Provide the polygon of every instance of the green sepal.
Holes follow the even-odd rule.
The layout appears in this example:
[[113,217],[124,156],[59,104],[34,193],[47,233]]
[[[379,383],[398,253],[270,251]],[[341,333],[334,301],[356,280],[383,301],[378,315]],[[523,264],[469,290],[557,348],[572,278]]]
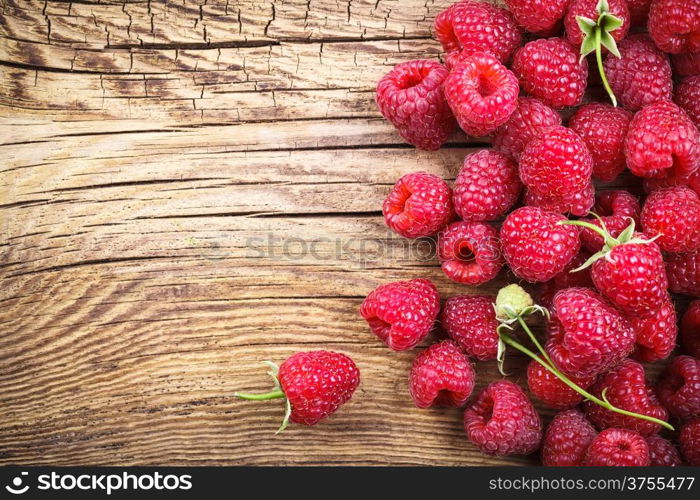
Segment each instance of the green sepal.
[[497,362],[499,373],[503,376],[508,376],[504,369],[505,356],[506,352],[506,345],[501,338],[499,332],[499,338],[497,348]]
[[601,45],[618,58],[622,58],[618,48],[615,40],[612,36],[608,31],[602,30],[601,33]]

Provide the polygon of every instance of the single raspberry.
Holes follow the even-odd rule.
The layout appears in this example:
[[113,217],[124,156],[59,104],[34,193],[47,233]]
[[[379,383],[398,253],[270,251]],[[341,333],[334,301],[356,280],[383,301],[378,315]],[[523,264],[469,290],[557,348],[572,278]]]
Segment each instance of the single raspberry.
[[691,303],[683,316],[681,323],[681,343],[682,345],[688,353],[696,358],[700,359],[700,300],[696,300]]
[[440,308],[440,299],[436,288],[433,283],[426,279],[414,279],[409,281],[399,281],[382,285],[377,288],[366,297],[361,306],[360,313],[369,325],[373,333],[392,349],[396,351],[411,349],[421,341],[432,329]]
[[493,147],[509,156],[513,160],[518,161],[523,150],[529,141],[535,136],[552,126],[557,126],[562,124],[561,116],[554,110],[536,98],[520,97],[518,101],[518,106],[507,122],[495,131],[493,141]]
[[675,54],[686,52],[700,52],[700,3],[695,1],[679,0],[654,0],[650,9],[648,23],[649,33],[658,47],[665,52]]
[[554,297],[551,309],[551,317],[548,323],[548,339],[545,348],[556,367],[568,375],[582,379],[594,376],[607,370],[616,365],[632,351],[635,340],[635,335],[629,322],[613,307],[592,289],[584,288],[570,288],[558,292]]
[[684,78],[676,88],[674,94],[674,100],[687,114],[696,126],[700,128],[700,75]]
[[[527,372],[528,386],[531,393],[548,407],[561,410],[575,407],[583,400],[582,396],[567,385],[559,378],[538,362],[533,359],[528,366]],[[584,389],[588,388],[595,380],[595,376],[581,378],[577,377],[570,377],[575,384]]]
[[414,360],[410,374],[409,383],[409,391],[415,403],[418,408],[427,408],[431,406],[447,406],[460,407],[464,405],[474,389],[475,374],[467,356],[463,353],[453,341],[446,340],[431,346],[419,354]]
[[502,267],[504,262],[501,256],[497,230],[488,224],[480,222],[460,222],[451,223],[438,237],[438,255],[442,269],[446,276],[455,282],[472,285],[479,285],[494,279]]
[[663,377],[657,385],[657,394],[664,407],[673,415],[685,420],[700,418],[700,360],[690,356],[683,355],[675,357],[667,367]]
[[669,57],[657,48],[648,36],[640,34],[631,36],[619,43],[620,58],[613,54],[607,54],[604,63],[604,69],[614,93],[624,107],[631,111],[636,111],[645,106],[664,99],[671,99],[672,91],[672,72]]
[[399,179],[383,203],[382,211],[387,226],[402,236],[408,238],[417,238],[433,235],[454,219],[454,211],[452,201],[452,189],[438,176],[423,172],[418,172],[405,175]]
[[563,214],[569,214],[577,216],[582,216],[588,214],[594,204],[595,198],[595,190],[593,184],[589,182],[582,190],[567,194],[563,196],[553,195],[544,195],[526,188],[525,197],[525,204],[531,206],[537,207],[547,211]]
[[542,284],[540,288],[540,299],[539,304],[548,308],[552,307],[554,295],[561,290],[574,287],[581,288],[594,288],[589,268],[584,269],[576,272],[571,272],[585,264],[592,255],[584,250],[583,250],[575,256],[570,263],[566,265],[564,269],[552,279]]
[[685,53],[675,54],[671,56],[672,63],[677,76],[684,77],[689,76],[700,75],[700,51],[693,53]]
[[556,414],[546,430],[543,441],[541,454],[543,466],[581,466],[586,452],[597,433],[595,429],[580,411],[571,409]]
[[[582,17],[597,21],[599,16],[598,7],[599,0],[572,0],[564,18],[564,23],[567,39],[573,46],[580,47],[584,39],[585,35],[581,30],[577,18]],[[625,38],[630,28],[630,14],[626,0],[608,0],[608,12],[620,20],[622,24],[616,29],[608,33],[618,42]]]
[[522,187],[519,177],[517,165],[501,152],[490,150],[481,150],[466,157],[455,182],[454,195],[454,205],[456,213],[465,221],[477,222],[493,220],[505,214],[518,200]]
[[306,425],[313,425],[337,411],[339,407],[350,400],[360,381],[360,372],[352,359],[343,354],[318,350],[320,351],[300,352],[292,355],[279,366],[268,362],[272,369],[269,373],[275,380],[275,390],[266,394],[245,394],[237,393],[236,397],[252,400],[263,400],[285,398],[288,405],[288,412],[278,432],[285,429],[289,421]]
[[538,449],[542,436],[542,425],[539,415],[525,394],[519,386],[507,380],[500,380],[490,384],[478,395],[476,400],[466,410],[464,414],[464,424],[469,440],[479,448],[485,454],[502,456],[509,455],[527,455]]
[[681,453],[688,464],[694,466],[700,466],[700,419],[695,419],[683,425],[680,432],[679,439]]
[[539,98],[546,104],[555,108],[561,108],[580,104],[587,85],[588,71],[588,62],[584,59],[580,61],[578,51],[565,40],[558,38],[550,38],[531,41],[516,51],[512,67],[513,71],[517,76],[524,91],[533,96]]
[[700,251],[682,254],[669,254],[666,258],[666,270],[668,278],[670,292],[689,295],[696,297],[700,297]]
[[441,317],[441,323],[451,339],[455,341],[465,353],[479,360],[496,359],[499,337],[497,331],[499,324],[496,318],[494,307],[495,297],[481,295],[469,296],[455,296],[446,301]]
[[603,431],[594,438],[585,454],[583,465],[588,466],[650,466],[649,446],[643,436],[636,432],[625,429],[611,428]]
[[506,122],[517,107],[517,99],[519,91],[518,81],[514,74],[504,66],[492,54],[480,52],[470,56],[454,67],[445,81],[444,90],[449,105],[458,121],[459,126],[469,135],[479,137],[489,134]]
[[647,445],[649,446],[650,458],[650,466],[662,466],[669,467],[682,465],[679,450],[670,441],[659,436],[651,436],[646,438]]
[[[592,211],[602,219],[609,233],[616,238],[621,234],[623,230],[629,226],[630,218],[638,224],[641,210],[638,198],[626,191],[622,190],[601,191],[596,197],[596,203]],[[604,244],[603,238],[597,233],[589,229],[584,228],[581,233],[581,240],[583,245],[589,252],[594,253],[600,251]],[[601,228],[600,220],[594,218],[584,220]]]
[[649,237],[658,236],[656,242],[663,251],[681,253],[691,252],[700,249],[700,197],[690,188],[682,186],[653,191],[647,198],[642,211],[641,220],[644,231]]
[[578,229],[558,224],[567,219],[561,215],[545,211],[535,207],[521,207],[508,215],[503,223],[500,231],[501,247],[506,261],[516,276],[531,282],[543,282],[551,279],[563,270],[566,265],[575,257],[580,248]]
[[634,356],[637,360],[644,362],[652,362],[667,358],[675,348],[678,332],[677,317],[673,303],[670,298],[657,310],[643,316],[637,315],[630,316],[629,319],[636,334],[636,345]]
[[625,110],[601,103],[593,103],[581,106],[569,121],[569,127],[582,138],[588,149],[593,160],[593,176],[605,182],[612,182],[625,168],[624,141],[633,115]]
[[530,32],[542,36],[551,36],[556,32],[571,0],[552,0],[545,2],[538,0],[504,0],[516,21],[521,27]]
[[627,0],[632,25],[646,25],[648,17],[650,6],[653,0]]
[[445,98],[442,85],[448,74],[447,69],[438,62],[426,60],[415,60],[399,64],[379,81],[376,91],[376,101],[382,115],[397,128],[400,135],[409,143],[420,149],[429,150],[437,150],[445,143],[456,127],[456,122]]
[[464,0],[454,4],[436,16],[434,25],[435,35],[446,53],[462,52],[467,56],[480,52],[489,52],[502,62],[508,61],[514,50],[522,43],[522,33],[512,17],[511,13],[504,9],[487,3],[469,0]]
[[674,177],[687,178],[696,171],[700,162],[700,133],[687,115],[671,101],[660,101],[645,107],[635,115],[631,122],[625,144],[625,152],[629,169],[636,175],[649,178],[657,178]]
[[[589,393],[603,400],[603,393],[605,389],[605,398],[614,406],[623,410],[653,417],[664,421],[668,421],[668,412],[659,402],[652,388],[645,377],[644,367],[639,363],[630,359],[626,359],[617,366],[600,377],[596,383],[589,389]],[[645,436],[653,435],[659,432],[661,426],[656,423],[611,411],[591,401],[584,401],[584,409],[587,416],[599,429],[613,428],[615,427],[633,430]]]

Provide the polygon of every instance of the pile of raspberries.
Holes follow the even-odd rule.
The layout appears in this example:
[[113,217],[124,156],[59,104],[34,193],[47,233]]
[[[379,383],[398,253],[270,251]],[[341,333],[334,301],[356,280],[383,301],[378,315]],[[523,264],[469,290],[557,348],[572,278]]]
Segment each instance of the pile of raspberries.
[[[470,137],[487,138],[493,146],[467,155],[452,187],[437,175],[419,171],[400,177],[382,205],[385,223],[405,239],[436,237],[438,258],[445,275],[455,282],[476,287],[492,280],[506,267],[515,283],[502,289],[497,296],[464,294],[441,302],[437,287],[427,278],[379,285],[362,303],[360,313],[373,333],[394,351],[414,349],[439,323],[449,338],[431,345],[416,356],[408,378],[409,391],[417,407],[465,406],[464,425],[468,440],[488,455],[528,455],[538,451],[546,466],[676,466],[685,463],[700,467],[700,299],[700,274],[700,0],[504,0],[510,10],[474,0],[462,0],[437,15],[433,31],[445,51],[443,62],[419,59],[398,64],[377,84],[376,100],[381,113],[407,142],[422,150],[438,150],[458,127]],[[335,411],[354,394],[360,372],[349,357],[324,350],[293,355],[280,367],[275,395],[247,395],[248,399],[286,398],[290,421],[312,425]],[[529,393],[508,379],[494,381],[473,397],[476,361],[497,359],[502,369],[505,352],[514,348],[532,357],[526,372]],[[655,387],[647,380],[643,363],[667,360],[666,371]],[[559,411],[545,430],[531,400]],[[542,339],[528,328],[536,312],[546,319]],[[631,191],[608,187],[627,169]]]

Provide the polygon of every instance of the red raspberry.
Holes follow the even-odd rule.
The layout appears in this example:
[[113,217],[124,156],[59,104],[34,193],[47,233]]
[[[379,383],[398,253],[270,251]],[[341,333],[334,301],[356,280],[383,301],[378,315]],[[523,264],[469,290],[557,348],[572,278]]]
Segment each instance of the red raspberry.
[[696,300],[691,303],[683,316],[681,323],[681,343],[687,352],[696,358],[700,359],[700,301]]
[[[639,223],[640,209],[639,200],[634,196],[628,192],[623,190],[614,190],[610,191],[603,191],[596,196],[596,203],[592,211],[599,216],[603,220],[608,231],[613,237],[617,238],[630,223],[630,217],[634,220],[637,225]],[[602,249],[604,242],[601,236],[588,228],[584,228],[581,232],[581,240],[585,248],[592,253],[598,252]],[[600,222],[595,218],[583,220],[600,227]]]
[[435,34],[446,53],[461,52],[468,56],[478,52],[489,52],[502,62],[508,61],[514,50],[522,43],[522,34],[509,11],[496,6],[483,2],[464,0],[451,6],[437,15],[434,24]]
[[[577,17],[584,17],[596,21],[598,20],[599,14],[597,7],[600,0],[572,0],[564,18],[564,24],[568,41],[576,47],[580,47],[585,36],[578,25]],[[608,0],[609,12],[622,21],[622,25],[617,29],[609,33],[617,43],[626,37],[630,27],[630,14],[626,0]]]
[[679,439],[681,452],[687,463],[693,466],[700,466],[700,419],[695,419],[685,424],[681,429]]
[[621,42],[618,47],[621,59],[612,54],[607,55],[604,62],[604,69],[614,94],[625,108],[631,111],[636,111],[649,104],[665,99],[670,99],[672,94],[672,71],[668,56],[657,49],[651,40],[645,35],[633,35]]
[[366,297],[361,306],[360,314],[368,323],[373,333],[391,348],[396,351],[411,349],[416,345],[431,331],[440,309],[440,299],[436,288],[433,283],[426,279],[414,279],[409,281],[399,281],[382,285],[377,288]]
[[496,130],[493,141],[493,148],[504,153],[517,162],[523,150],[529,141],[535,136],[552,126],[561,125],[561,117],[557,112],[536,98],[520,97],[518,101],[518,106],[507,122]]
[[700,51],[693,53],[687,53],[675,54],[671,56],[673,66],[677,76],[683,77],[687,76],[700,75]]
[[462,353],[453,341],[447,340],[431,346],[418,355],[414,360],[410,374],[409,387],[410,393],[415,403],[418,408],[427,408],[431,406],[447,406],[460,407],[464,405],[474,389],[475,373],[466,355]]
[[588,65],[586,60],[579,61],[580,56],[575,48],[565,40],[558,38],[550,38],[531,41],[516,51],[512,67],[513,71],[517,76],[524,91],[533,96],[539,98],[545,103],[555,108],[561,108],[580,104],[587,85],[588,71]]
[[669,289],[674,293],[690,295],[696,297],[700,297],[700,251],[682,254],[669,254],[666,258],[666,271],[668,275]]
[[679,452],[675,446],[670,441],[659,436],[651,436],[646,438],[647,445],[649,446],[650,458],[650,466],[662,466],[669,467],[682,465],[682,463]]
[[530,32],[542,36],[551,36],[556,32],[571,0],[550,0],[546,2],[539,0],[504,0],[516,21],[521,27]]
[[415,60],[399,64],[379,81],[376,91],[376,101],[382,115],[397,128],[400,135],[409,143],[420,149],[429,150],[437,150],[445,143],[456,127],[456,122],[444,96],[442,85],[448,74],[447,68],[437,62],[426,60]]
[[635,315],[628,317],[636,334],[636,346],[634,357],[638,360],[644,362],[652,362],[667,358],[675,348],[678,331],[676,311],[670,298],[657,310],[643,316]]
[[646,25],[650,7],[652,0],[627,0],[629,10],[632,23],[632,25]]
[[593,176],[606,182],[612,182],[625,168],[624,141],[633,115],[623,109],[614,107],[608,104],[592,103],[580,107],[569,121],[569,127],[583,139],[593,159]]
[[633,431],[625,429],[611,428],[603,431],[594,438],[585,455],[582,465],[589,466],[650,466],[649,446],[643,436]]
[[502,153],[491,150],[481,150],[466,157],[455,182],[454,197],[455,212],[465,221],[488,221],[493,220],[505,214],[518,200],[522,187],[519,177],[517,165]]
[[682,177],[674,176],[661,179],[644,179],[643,186],[644,184],[644,190],[648,193],[661,189],[678,186],[687,186],[694,190],[700,196],[700,168],[689,177]]
[[539,304],[550,309],[553,303],[553,296],[560,290],[573,287],[584,288],[594,288],[590,272],[590,267],[576,272],[570,272],[584,264],[592,255],[585,251],[581,251],[570,263],[566,265],[564,269],[552,279],[542,284],[540,290],[540,300]]
[[686,114],[670,101],[661,101],[645,107],[635,115],[631,122],[625,144],[625,152],[629,169],[636,175],[651,178],[681,177],[686,178],[695,172],[700,162],[700,133]]
[[538,449],[542,436],[542,425],[539,415],[521,388],[512,382],[505,380],[501,380],[492,383],[483,390],[466,410],[464,414],[464,424],[469,440],[477,446],[485,454],[502,456],[509,455],[527,455]]
[[555,466],[578,466],[582,465],[586,450],[598,433],[579,410],[568,410],[556,414],[546,430],[542,446],[542,465],[550,467]]
[[676,88],[674,95],[674,100],[686,113],[689,116],[696,126],[700,128],[700,75],[696,75],[684,79]]
[[[639,363],[630,359],[626,359],[604,375],[588,390],[593,395],[602,399],[602,392],[606,389],[606,397],[611,404],[620,409],[656,418],[664,421],[668,420],[668,412],[659,402],[652,388],[646,379],[643,366]],[[590,401],[584,401],[584,408],[586,415],[598,428],[603,429],[616,427],[633,430],[645,436],[649,436],[658,433],[661,427],[659,424],[610,411],[597,404]]]
[[471,285],[479,285],[494,279],[504,264],[500,252],[497,230],[486,223],[476,222],[463,222],[459,221],[452,224],[439,234],[438,245],[438,255],[442,269],[448,278],[456,282]]
[[563,216],[534,207],[521,207],[508,215],[503,223],[500,231],[501,247],[506,261],[516,276],[531,282],[543,282],[551,279],[563,270],[566,265],[575,257],[580,248],[580,244],[578,230],[570,226],[558,225],[560,221],[567,220]]
[[474,296],[458,296],[447,299],[441,317],[441,323],[451,339],[455,341],[464,352],[479,360],[496,359],[499,336],[496,329],[500,325],[496,318],[494,307],[495,298],[489,296],[478,295]]
[[672,414],[683,420],[688,420],[700,417],[700,360],[690,356],[683,355],[674,358],[666,368],[664,376],[657,385],[657,394],[664,407]]
[[679,0],[654,0],[650,9],[648,23],[648,29],[651,36],[658,47],[665,52],[676,54],[684,52],[700,52],[700,3],[695,1]]
[[[537,361],[533,360],[529,363],[527,371],[528,385],[531,393],[548,407],[561,410],[575,407],[582,401],[583,397],[563,382]],[[595,376],[582,378],[574,377],[570,377],[575,384],[584,389],[588,388],[595,380]]]
[[444,180],[435,175],[423,172],[418,172],[405,175],[399,179],[385,200],[382,209],[386,225],[402,236],[408,238],[417,238],[433,235],[454,219],[454,211],[452,203],[452,191]]
[[551,312],[551,317],[548,323],[548,339],[545,348],[555,365],[568,375],[579,378],[591,377],[610,369],[632,352],[635,340],[635,335],[628,321],[608,303],[593,290],[586,288],[570,288],[558,292],[554,297]]
[[516,108],[519,89],[517,78],[490,53],[475,53],[456,65],[445,80],[444,89],[447,100],[461,128],[469,135],[479,137],[489,134],[507,121]]
[[653,191],[648,197],[642,210],[641,219],[645,234],[651,237],[659,235],[656,242],[663,251],[681,253],[690,252],[700,249],[700,197],[690,188],[682,186]]
[[547,211],[563,214],[568,213],[577,216],[587,215],[594,204],[595,196],[595,192],[593,184],[589,183],[583,190],[568,194],[562,197],[554,195],[544,195],[526,188],[525,197],[525,204],[531,206],[537,207]]

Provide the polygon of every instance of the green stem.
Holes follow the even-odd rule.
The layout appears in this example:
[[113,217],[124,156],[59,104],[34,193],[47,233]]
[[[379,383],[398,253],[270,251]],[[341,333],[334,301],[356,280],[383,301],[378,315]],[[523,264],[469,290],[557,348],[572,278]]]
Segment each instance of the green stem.
[[553,365],[553,363],[549,356],[541,345],[540,343],[532,332],[527,324],[522,317],[523,316],[518,316],[518,321],[520,325],[527,334],[533,343],[538,349],[539,351],[549,363]]
[[274,399],[285,398],[285,393],[281,390],[276,390],[271,392],[262,394],[253,394],[239,393],[235,393],[234,396],[245,400],[269,400]]
[[583,227],[591,230],[595,232],[600,235],[608,246],[614,246],[617,242],[604,230],[600,227],[593,224],[589,222],[581,220],[563,220],[558,223],[564,225],[571,225]]
[[598,67],[602,82],[606,90],[609,95],[612,102],[613,106],[617,107],[617,100],[615,95],[610,86],[605,73],[603,65],[602,57],[601,34],[601,27],[597,26],[595,29],[596,51],[596,59]]

